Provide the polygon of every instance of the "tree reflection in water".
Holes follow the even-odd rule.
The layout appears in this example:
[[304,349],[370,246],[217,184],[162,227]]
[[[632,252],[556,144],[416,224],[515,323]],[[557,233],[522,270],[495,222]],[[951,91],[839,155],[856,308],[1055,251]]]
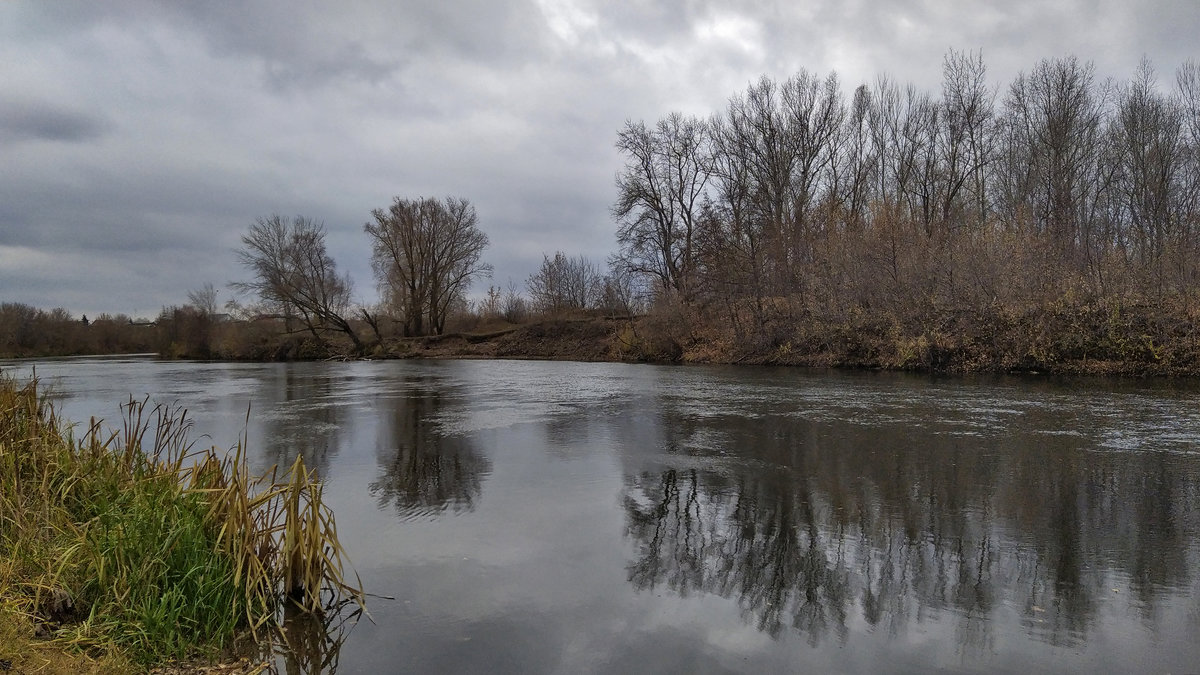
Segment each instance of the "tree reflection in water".
[[285,470],[292,465],[297,457],[302,457],[306,466],[323,476],[337,452],[339,438],[347,420],[346,407],[333,403],[340,386],[328,369],[329,364],[312,363],[303,368],[280,368],[274,376],[263,378],[262,386],[265,391],[259,395],[259,399],[277,402],[277,408],[266,412],[250,411],[250,422],[260,426],[250,441],[256,448],[261,447],[261,452],[255,453],[263,471],[274,465]]
[[448,510],[456,512],[473,510],[480,495],[483,477],[491,472],[491,462],[467,438],[443,434],[439,428],[439,415],[445,411],[447,395],[445,388],[414,380],[403,386],[404,397],[395,399],[392,408],[381,424],[381,437],[378,442],[381,475],[369,485],[370,493],[375,496],[380,507],[392,505],[400,516],[405,518],[429,516]]
[[[1118,579],[1126,579],[1146,623],[1154,620],[1156,603],[1168,590],[1187,587],[1200,515],[1195,497],[1200,491],[1195,471],[1173,471],[1170,453],[1103,453],[1086,450],[1088,443],[1051,436],[957,437],[929,429],[887,430],[850,424],[838,426],[792,419],[753,420],[697,419],[665,414],[662,421],[668,454],[654,459],[658,466],[628,473],[622,499],[636,553],[627,570],[629,581],[638,589],[668,588],[681,595],[701,592],[736,599],[746,620],[774,638],[790,626],[815,644],[830,638],[845,642],[852,625],[878,627],[896,635],[910,623],[951,616],[961,646],[989,650],[995,645],[996,613],[1002,605],[1019,613],[1022,631],[1056,646],[1074,646],[1083,642]],[[711,437],[716,428],[723,434],[722,448],[751,449],[679,451],[681,438]]]

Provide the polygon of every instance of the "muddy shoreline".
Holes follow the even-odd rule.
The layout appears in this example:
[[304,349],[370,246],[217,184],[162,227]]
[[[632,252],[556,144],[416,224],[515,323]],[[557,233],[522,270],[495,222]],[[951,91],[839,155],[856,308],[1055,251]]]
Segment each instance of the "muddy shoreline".
[[[992,339],[990,344],[968,335],[942,333],[901,336],[894,331],[868,330],[813,331],[793,341],[756,348],[701,331],[666,332],[644,316],[632,320],[599,318],[551,320],[487,331],[454,333],[439,336],[385,339],[367,358],[382,359],[430,358],[443,359],[514,359],[673,364],[734,364],[922,372],[940,374],[1025,374],[1154,377],[1194,377],[1200,374],[1200,352],[1193,341],[1154,346],[1153,338],[1138,335],[1140,349],[1118,352],[1101,344],[1079,349],[1074,355],[1056,346],[1062,339],[1047,341],[1032,333],[1027,341]],[[1111,335],[1097,338],[1112,342]]]

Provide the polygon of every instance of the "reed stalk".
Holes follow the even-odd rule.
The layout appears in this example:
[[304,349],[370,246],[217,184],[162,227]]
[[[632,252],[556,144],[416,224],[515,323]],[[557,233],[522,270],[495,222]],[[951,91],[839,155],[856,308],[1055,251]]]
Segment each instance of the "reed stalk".
[[26,671],[53,672],[63,652],[80,658],[60,672],[120,670],[215,653],[244,631],[265,640],[281,620],[285,603],[317,616],[348,603],[365,604],[360,580],[346,577],[350,568],[318,478],[299,458],[284,473],[274,469],[258,477],[249,472],[245,439],[229,450],[194,448],[186,411],[132,399],[123,406],[121,428],[112,431],[93,419],[79,438],[60,418],[35,378],[22,384],[0,376],[0,665]]

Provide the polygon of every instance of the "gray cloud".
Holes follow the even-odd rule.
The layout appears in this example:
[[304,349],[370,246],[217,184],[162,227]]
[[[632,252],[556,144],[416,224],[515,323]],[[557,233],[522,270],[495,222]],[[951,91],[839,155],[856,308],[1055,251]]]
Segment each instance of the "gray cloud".
[[0,246],[0,299],[83,312],[153,312],[206,282],[222,285],[241,276],[232,250],[256,216],[305,214],[326,221],[332,253],[355,279],[362,300],[374,299],[364,221],[395,197],[462,195],[472,200],[493,243],[486,256],[496,269],[494,283],[521,282],[556,248],[602,261],[614,247],[610,207],[621,161],[612,144],[626,119],[653,119],[673,109],[707,116],[761,74],[782,78],[803,67],[821,74],[837,69],[846,90],[883,72],[931,90],[939,87],[941,58],[948,48],[983,49],[997,88],[1041,58],[1071,53],[1096,62],[1099,76],[1128,77],[1144,53],[1156,62],[1165,83],[1182,60],[1195,57],[1190,30],[1200,23],[1200,5],[1187,1],[961,2],[847,0],[839,3],[679,0],[608,3],[596,0],[282,2],[42,2],[17,0],[0,5]]
[[0,96],[0,144],[22,141],[48,141],[74,143],[96,140],[108,130],[109,124],[103,117],[55,105],[46,101],[24,100]]

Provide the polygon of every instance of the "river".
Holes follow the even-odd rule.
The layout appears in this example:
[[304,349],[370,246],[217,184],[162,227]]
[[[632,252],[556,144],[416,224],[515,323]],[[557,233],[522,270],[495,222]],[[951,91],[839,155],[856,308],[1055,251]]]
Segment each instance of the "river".
[[256,471],[300,456],[321,472],[344,546],[370,594],[369,613],[336,642],[316,636],[285,666],[298,672],[324,660],[326,672],[566,673],[959,672],[1182,672],[1200,665],[1200,387],[1191,382],[982,377],[962,378],[751,367],[691,367],[520,361],[413,361],[267,364],[172,362],[137,357],[0,362],[2,371],[21,377],[35,368],[69,420],[119,419],[118,404],[132,396],[185,406],[203,443],[229,448],[245,433]]

